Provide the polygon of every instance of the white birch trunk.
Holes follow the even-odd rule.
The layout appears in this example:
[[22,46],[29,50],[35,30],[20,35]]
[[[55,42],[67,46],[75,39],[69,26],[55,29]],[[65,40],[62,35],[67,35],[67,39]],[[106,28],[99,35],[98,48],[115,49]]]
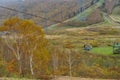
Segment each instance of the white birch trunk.
[[30,55],[30,69],[32,77],[34,76],[33,65],[33,55]]

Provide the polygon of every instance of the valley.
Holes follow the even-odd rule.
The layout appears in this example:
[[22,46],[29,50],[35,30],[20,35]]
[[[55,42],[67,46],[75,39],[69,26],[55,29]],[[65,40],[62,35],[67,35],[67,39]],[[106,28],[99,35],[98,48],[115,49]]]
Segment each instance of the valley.
[[[12,4],[10,0],[6,2],[2,0],[0,10],[0,45],[1,43],[0,50],[0,75],[1,79],[7,76],[6,80],[28,80],[40,80],[94,80],[120,80],[120,0],[80,0],[83,4],[79,3],[79,0],[25,0],[22,4],[23,11],[21,14],[23,16],[23,20],[19,15],[18,19],[18,13],[20,14],[17,0],[12,0]],[[2,6],[10,9],[1,8]],[[11,11],[15,9],[17,11]]]

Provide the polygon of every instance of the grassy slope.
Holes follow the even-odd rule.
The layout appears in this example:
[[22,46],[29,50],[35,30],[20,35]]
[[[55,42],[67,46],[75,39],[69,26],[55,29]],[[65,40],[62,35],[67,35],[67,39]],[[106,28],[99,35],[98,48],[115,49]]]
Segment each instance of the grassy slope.
[[103,23],[99,23],[97,24],[91,25],[87,27],[75,28],[76,27],[72,28],[61,28],[61,27],[57,29],[53,30],[55,31],[51,31],[48,33],[49,37],[47,38],[53,39],[55,40],[51,40],[55,42],[56,42],[61,45],[63,42],[68,41],[73,45],[75,49],[81,52],[83,51],[83,47],[84,43],[91,43],[89,44],[93,43],[91,44],[96,45],[99,47],[97,48],[93,46],[93,50],[91,52],[95,54],[110,55],[112,55],[112,48],[110,47],[102,47],[105,46],[112,45],[111,41],[112,43],[115,40],[120,39],[119,35],[116,32],[117,29],[114,30],[114,29],[111,28],[112,26],[108,24]]
[[[107,30],[108,29],[104,29],[104,27],[112,27],[117,24],[114,24],[114,21],[111,20],[109,16],[105,13],[103,13],[104,20],[105,20],[104,22],[91,25],[87,26],[88,27],[76,28],[75,27],[73,28],[67,27],[63,26],[65,27],[60,27],[52,26],[52,28],[50,28],[55,30],[54,33],[52,31],[51,35],[53,36],[55,35],[56,36],[56,35],[60,37],[58,38],[56,37],[56,40],[55,37],[53,38],[58,42],[65,41],[69,41],[74,45],[77,50],[82,50],[82,49],[84,42],[92,42],[92,40],[85,40],[83,39],[89,38],[93,39],[97,42],[101,44],[103,44],[104,41],[105,45],[104,46],[108,44],[111,44],[112,41],[109,39],[115,39],[115,40],[119,39],[117,35],[112,35],[108,33],[107,35],[99,35],[98,36],[99,32],[95,33],[97,32],[86,31],[86,29],[95,28],[96,28],[96,27],[101,29],[103,28],[103,30]],[[97,3],[86,10],[82,13],[66,21],[79,20],[81,16],[87,15],[89,14],[98,7],[102,5],[103,0],[99,0],[101,1]],[[112,48],[110,47],[104,47],[98,46],[100,47],[94,48],[93,49],[91,52],[95,54],[110,55],[112,55]],[[118,11],[118,9],[114,11],[114,13],[115,15],[115,11],[117,13],[116,11]],[[110,40],[105,40],[106,38]],[[106,34],[107,31],[105,31]],[[112,28],[111,31],[112,33]],[[58,40],[59,39],[61,40]]]
[[85,10],[85,11],[74,17],[66,21],[66,22],[69,21],[74,21],[75,20],[76,21],[81,19],[82,18],[86,17],[87,16],[93,11],[97,8],[101,6],[104,1],[105,0],[100,0],[100,1],[89,8]]
[[[72,21],[76,21],[81,19],[81,15],[82,17],[86,17],[88,15],[97,8],[101,6],[104,0],[100,0],[100,1],[87,9],[83,12],[74,17],[67,20],[64,22]],[[59,24],[55,24],[47,28],[51,30],[56,28],[57,25],[59,25]]]

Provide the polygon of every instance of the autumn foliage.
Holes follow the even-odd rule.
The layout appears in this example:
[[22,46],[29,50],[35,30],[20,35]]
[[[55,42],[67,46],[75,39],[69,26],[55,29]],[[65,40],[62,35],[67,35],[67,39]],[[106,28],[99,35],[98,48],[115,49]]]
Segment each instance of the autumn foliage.
[[[6,76],[7,77],[18,77],[37,78],[43,80],[48,80],[57,76],[64,76],[77,77],[92,78],[119,79],[120,77],[120,60],[119,56],[107,56],[92,54],[89,52],[83,51],[81,47],[79,48],[81,49],[76,49],[76,46],[69,40],[70,41],[57,42],[57,40],[49,40],[49,43],[44,36],[44,34],[40,26],[34,24],[32,21],[28,20],[22,20],[18,18],[14,17],[7,20],[6,20],[0,28],[0,73],[0,77]],[[97,29],[91,28],[86,31],[93,31],[100,32],[100,34],[105,34],[103,35],[109,34],[111,30],[108,29],[107,28],[103,29],[95,28]],[[89,37],[88,39],[88,43],[95,47],[99,46],[99,41],[93,40],[89,40]],[[112,30],[113,32],[111,33],[115,33],[119,31]],[[107,29],[107,33],[103,31]]]
[[6,69],[8,76],[12,74],[13,75],[18,75],[22,77],[27,76],[37,77],[41,74],[39,73],[46,74],[49,72],[47,68],[48,68],[47,65],[48,65],[49,57],[48,51],[46,49],[47,45],[47,41],[44,37],[44,34],[40,26],[34,24],[32,21],[28,20],[22,20],[18,18],[15,17],[7,20],[6,20],[0,28],[1,34],[1,44],[0,48],[1,52],[1,55],[5,63],[6,67]]

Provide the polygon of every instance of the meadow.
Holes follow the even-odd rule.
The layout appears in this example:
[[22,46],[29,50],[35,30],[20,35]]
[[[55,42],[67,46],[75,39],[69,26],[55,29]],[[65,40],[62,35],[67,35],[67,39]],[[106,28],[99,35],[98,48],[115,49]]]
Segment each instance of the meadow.
[[[68,54],[67,53],[63,53],[66,49],[65,45],[70,46],[69,49],[71,52],[73,62],[75,58],[75,61],[72,66],[73,72],[72,71],[73,76],[83,76],[87,78],[91,77],[94,78],[117,79],[119,79],[120,77],[119,76],[120,58],[119,60],[120,56],[118,53],[117,55],[112,53],[113,52],[112,49],[113,42],[118,42],[120,41],[120,37],[119,35],[120,33],[119,28],[114,27],[112,27],[116,25],[112,24],[105,22],[101,22],[101,23],[90,25],[86,27],[68,27],[70,26],[62,27],[55,27],[48,31],[46,35],[46,37],[50,42],[53,46],[57,46],[59,47],[53,48],[57,49],[56,54],[60,54],[64,56]],[[93,47],[91,51],[84,51],[84,44],[89,44]],[[68,73],[64,71],[63,72],[62,76],[70,73]],[[64,61],[64,57],[62,60]],[[65,74],[64,75],[64,72],[67,73]],[[61,60],[60,62],[62,62]]]
[[[113,54],[112,47],[114,42],[120,42],[120,32],[119,23],[117,23],[114,19],[118,18],[113,15],[108,16],[107,13],[103,12],[100,8],[103,7],[103,1],[105,0],[99,0],[101,1],[97,3],[92,6],[88,9],[74,17],[73,18],[63,22],[63,24],[56,24],[51,27],[47,29],[43,32],[42,28],[31,21],[29,20],[20,19],[16,17],[7,20],[1,25],[0,30],[2,37],[1,35],[0,42],[1,46],[0,47],[0,77],[6,77],[10,80],[19,80],[20,77],[21,79],[22,80],[27,80],[27,78],[31,79],[35,79],[48,80],[54,79],[59,76],[64,79],[68,76],[74,78],[80,77],[82,80],[82,78],[101,79],[120,79],[120,54]],[[92,49],[89,51],[84,50],[84,45],[86,44],[91,45]],[[81,20],[81,16],[83,16],[85,15],[87,20],[82,22]],[[70,25],[71,24],[75,24],[71,26],[66,24],[69,24],[69,20],[73,20],[74,22],[70,22]],[[86,24],[88,19],[89,24]],[[58,17],[56,17],[56,19],[61,19]],[[37,19],[34,20],[41,22]],[[61,5],[55,5],[59,7]],[[52,9],[50,12],[52,13]],[[86,17],[87,16],[89,16],[89,18]],[[65,15],[66,16],[67,12]],[[12,77],[14,78],[9,78]]]

